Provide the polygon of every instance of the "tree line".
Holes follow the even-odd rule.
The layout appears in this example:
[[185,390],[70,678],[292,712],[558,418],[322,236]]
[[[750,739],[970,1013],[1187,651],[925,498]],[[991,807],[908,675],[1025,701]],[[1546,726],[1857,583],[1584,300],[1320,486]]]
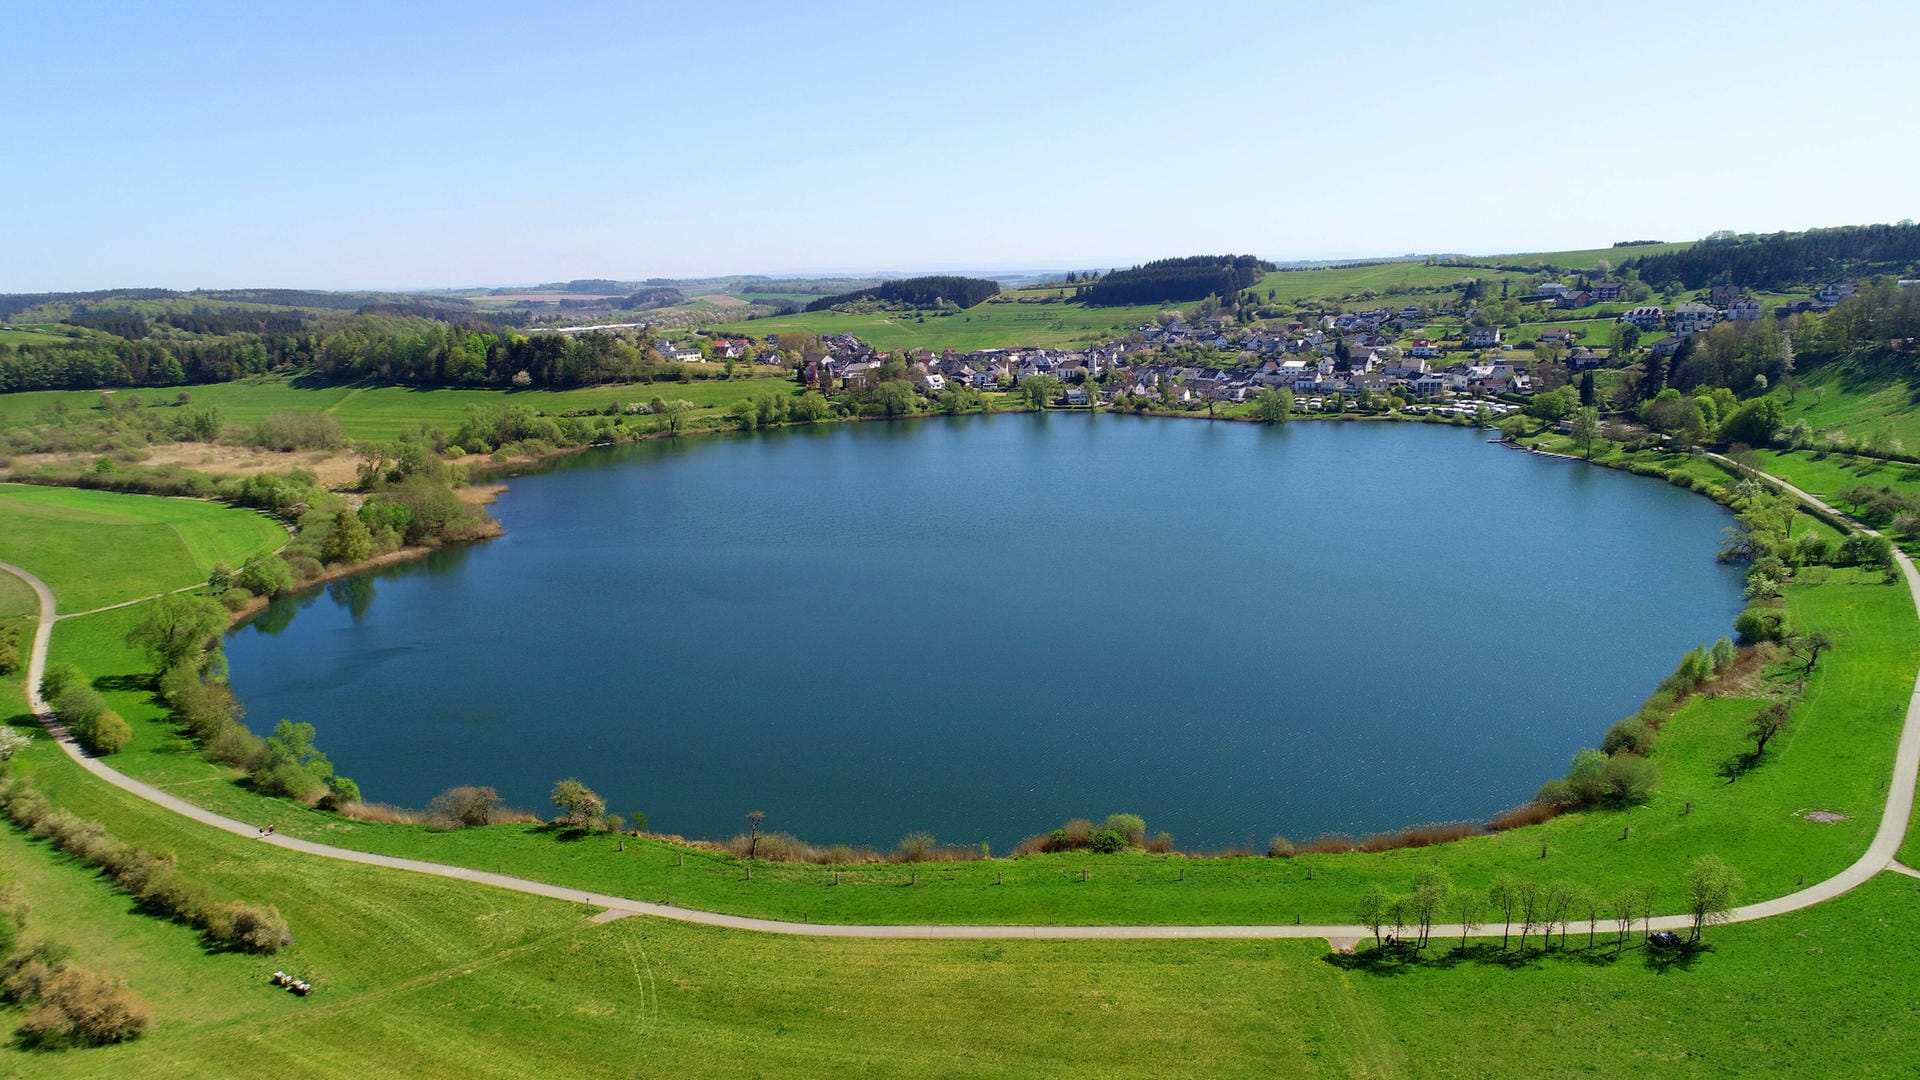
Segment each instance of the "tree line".
[[933,275],[883,282],[871,287],[821,298],[805,305],[804,310],[809,312],[826,310],[839,305],[863,301],[874,301],[914,308],[935,308],[945,302],[963,309],[978,305],[1001,291],[999,283],[993,280],[946,275]]
[[1230,255],[1204,255],[1158,260],[1109,273],[1097,281],[1079,286],[1075,294],[1076,300],[1089,306],[1112,306],[1195,301],[1210,295],[1224,297],[1236,295],[1249,288],[1265,273],[1273,269],[1272,264],[1252,256]]
[[[369,380],[407,385],[493,387],[564,387],[676,377],[682,369],[663,360],[647,335],[604,333],[523,335],[482,323],[456,323],[405,316],[353,316],[329,332],[246,331],[193,341],[151,337],[140,316],[114,316],[121,338],[96,337],[44,344],[0,345],[0,391],[170,386],[227,381],[279,369],[303,370],[336,381]],[[193,323],[199,316],[166,316],[169,324]]]
[[1905,221],[1894,225],[1847,226],[1792,232],[1711,237],[1684,250],[1643,255],[1627,260],[1622,266],[1636,268],[1643,280],[1651,282],[1680,281],[1686,288],[1701,288],[1718,284],[1733,284],[1755,288],[1773,288],[1846,277],[1859,277],[1876,272],[1905,272],[1920,265],[1920,225]]

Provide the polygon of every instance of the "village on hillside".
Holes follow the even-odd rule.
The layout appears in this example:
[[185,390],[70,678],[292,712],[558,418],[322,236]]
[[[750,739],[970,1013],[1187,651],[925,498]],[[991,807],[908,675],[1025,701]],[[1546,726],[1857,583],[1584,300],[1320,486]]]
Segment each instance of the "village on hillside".
[[[683,363],[734,361],[796,366],[801,383],[827,393],[871,391],[889,362],[899,360],[917,392],[931,398],[957,387],[988,391],[1012,389],[1041,376],[1054,381],[1057,405],[1193,409],[1246,402],[1269,388],[1291,391],[1295,412],[1342,411],[1388,403],[1411,412],[1495,417],[1521,407],[1526,395],[1562,385],[1583,372],[1606,366],[1623,347],[1670,358],[1721,323],[1754,324],[1767,315],[1763,301],[1737,286],[1716,286],[1670,308],[1642,302],[1652,291],[1637,282],[1603,279],[1570,284],[1543,280],[1530,295],[1512,298],[1561,323],[1539,326],[1524,338],[1488,321],[1480,310],[1450,299],[1434,304],[1368,308],[1247,326],[1224,314],[1193,318],[1174,309],[1116,339],[1089,346],[880,351],[851,333],[821,334],[801,358],[784,355],[771,334],[762,341],[725,337],[662,344],[662,358]],[[1772,307],[1773,318],[1828,310],[1856,291],[1853,285],[1834,282]]]

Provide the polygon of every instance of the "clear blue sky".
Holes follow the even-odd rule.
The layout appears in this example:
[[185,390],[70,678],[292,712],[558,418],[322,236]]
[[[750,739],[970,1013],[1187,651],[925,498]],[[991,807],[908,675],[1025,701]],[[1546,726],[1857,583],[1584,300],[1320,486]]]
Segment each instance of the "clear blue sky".
[[0,291],[162,286],[403,287],[823,269],[1097,267],[1168,255],[1230,250],[1280,257],[1537,250],[1920,216],[1920,154],[1911,50],[1920,33],[1915,0],[1661,4],[1282,3],[658,4],[109,4],[24,0],[0,14],[6,133],[0,156]]

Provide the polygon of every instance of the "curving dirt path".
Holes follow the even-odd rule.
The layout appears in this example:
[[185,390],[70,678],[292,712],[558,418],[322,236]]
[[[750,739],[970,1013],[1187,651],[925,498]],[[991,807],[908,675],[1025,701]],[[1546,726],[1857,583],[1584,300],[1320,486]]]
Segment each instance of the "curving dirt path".
[[[1080,940],[1324,938],[1340,947],[1372,935],[1368,928],[1355,925],[1105,925],[1074,926],[962,925],[864,925],[793,922],[722,914],[573,889],[487,871],[350,850],[279,835],[261,837],[257,826],[219,815],[120,773],[82,751],[38,693],[55,616],[53,594],[40,580],[21,568],[0,562],[0,569],[26,581],[40,598],[40,616],[30,656],[27,689],[29,705],[62,748],[80,766],[106,782],[174,812],[219,829],[306,854],[472,882],[602,908],[597,921],[641,914],[714,927],[798,936],[910,939],[1035,939]],[[1842,895],[1885,870],[1915,874],[1895,861],[1913,810],[1916,778],[1920,776],[1920,681],[1917,677],[1898,747],[1888,797],[1876,836],[1864,854],[1839,874],[1789,895],[1735,908],[1726,922],[1752,921],[1802,909]],[[1920,576],[1911,560],[1896,548],[1895,557],[1916,605],[1920,608]],[[1648,930],[1686,930],[1692,925],[1689,915],[1672,915],[1649,919]],[[1846,518],[1813,496],[1768,474],[1758,473],[1809,504]],[[1461,936],[1459,924],[1432,926],[1435,937]],[[1492,936],[1500,932],[1489,926],[1467,931],[1470,936]],[[1575,934],[1588,932],[1586,923],[1572,922],[1568,928]],[[1611,920],[1596,925],[1599,931],[1612,932]]]

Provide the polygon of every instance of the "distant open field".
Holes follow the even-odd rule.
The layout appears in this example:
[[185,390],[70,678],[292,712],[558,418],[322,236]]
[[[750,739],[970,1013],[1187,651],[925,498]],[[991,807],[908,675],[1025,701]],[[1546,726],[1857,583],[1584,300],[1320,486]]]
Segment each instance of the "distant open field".
[[78,337],[85,337],[85,333],[71,333],[76,328],[53,325],[35,326],[12,324],[0,329],[0,345],[47,344],[57,344],[71,341]]
[[812,333],[851,333],[881,350],[904,348],[954,349],[965,351],[999,347],[1032,346],[1048,347],[1095,343],[1124,335],[1145,322],[1150,322],[1162,309],[1160,305],[1091,308],[1076,304],[1044,304],[985,303],[955,315],[922,317],[910,312],[874,312],[854,315],[825,311],[714,325],[714,332],[758,337],[789,331]]
[[70,613],[202,582],[216,563],[236,567],[250,556],[279,548],[288,537],[282,525],[263,515],[210,502],[0,483],[0,560],[29,568],[54,591],[60,612]]
[[627,294],[526,292],[528,293],[494,294],[489,293],[471,294],[463,297],[476,302],[489,301],[504,303],[514,303],[571,300],[592,300],[618,298]]

